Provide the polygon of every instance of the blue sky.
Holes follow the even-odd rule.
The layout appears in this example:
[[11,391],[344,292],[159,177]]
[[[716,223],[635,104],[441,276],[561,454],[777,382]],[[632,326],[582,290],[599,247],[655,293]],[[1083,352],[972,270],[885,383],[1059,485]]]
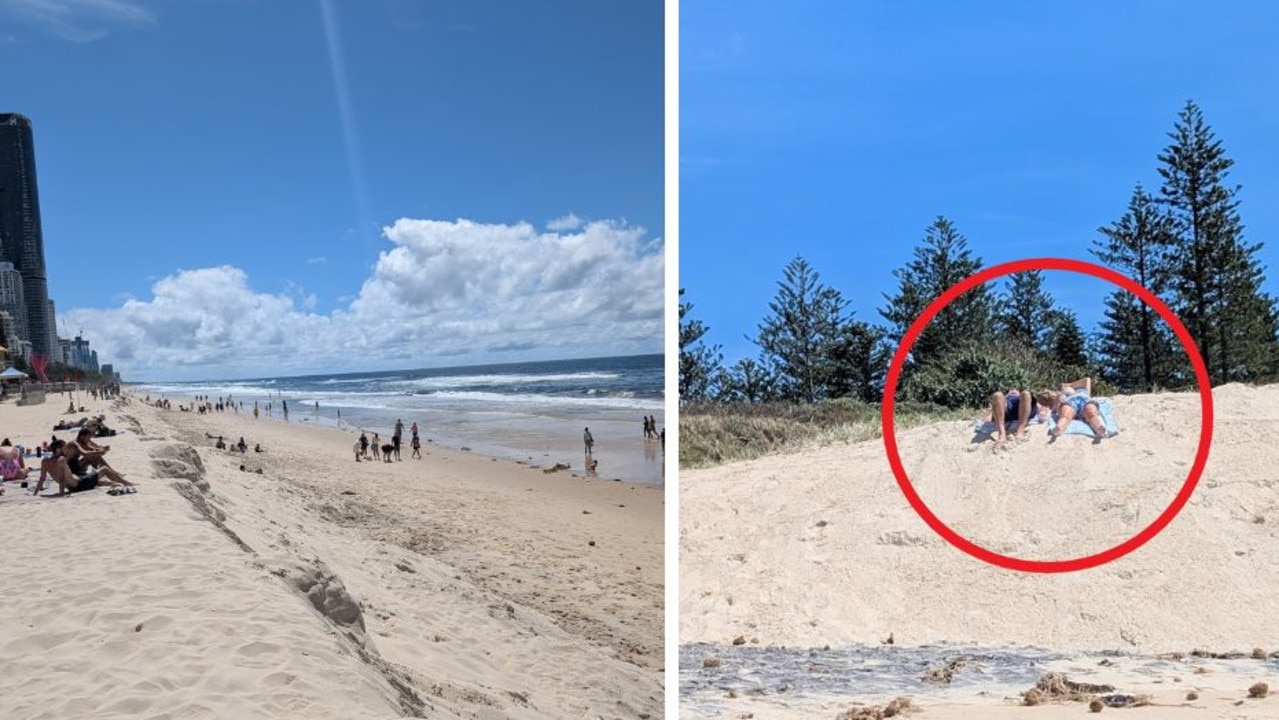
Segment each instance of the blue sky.
[[[1158,193],[1157,158],[1185,101],[1197,101],[1232,160],[1246,240],[1267,242],[1261,258],[1273,272],[1264,289],[1279,293],[1279,204],[1279,154],[1274,121],[1279,112],[1272,68],[1279,67],[1279,4],[1252,2],[1213,6],[1198,2],[961,3],[684,1],[680,10],[680,283],[729,363],[758,352],[743,336],[754,335],[788,260],[802,255],[851,302],[859,319],[881,322],[877,309],[897,286],[890,272],[904,265],[936,215],[947,215],[988,265],[1037,255],[1092,259],[1088,252],[1099,227],[1120,218],[1137,182]],[[1092,330],[1110,286],[1081,276],[1047,272],[1044,285]]]
[[103,358],[134,379],[185,379],[461,364],[662,351],[663,17],[661,3],[572,1],[370,0],[0,0],[0,111],[18,111],[33,120],[49,283],[64,334],[83,329]]

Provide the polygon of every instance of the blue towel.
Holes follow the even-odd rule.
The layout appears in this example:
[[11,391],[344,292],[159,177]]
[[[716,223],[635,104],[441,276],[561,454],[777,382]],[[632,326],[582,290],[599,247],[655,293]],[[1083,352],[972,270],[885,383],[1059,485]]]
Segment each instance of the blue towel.
[[[974,424],[974,432],[986,435],[993,435],[996,429],[996,424],[991,420],[977,420]],[[1005,426],[1006,432],[1014,432],[1018,419],[1006,420]],[[1039,416],[1032,416],[1026,424],[1030,426],[1041,424],[1044,422]]]
[[[1094,398],[1098,405],[1106,428],[1109,432],[1118,434],[1119,430],[1115,421],[1110,398]],[[1065,430],[1065,434],[1090,436],[1095,438],[1095,434],[1090,426],[1080,418],[1075,417]],[[1055,427],[1056,418],[1054,415],[1053,422],[1048,429]]]

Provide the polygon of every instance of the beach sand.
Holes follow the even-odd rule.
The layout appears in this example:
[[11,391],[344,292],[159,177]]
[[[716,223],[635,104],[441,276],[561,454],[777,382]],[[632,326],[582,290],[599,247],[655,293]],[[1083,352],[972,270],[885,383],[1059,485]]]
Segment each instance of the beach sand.
[[[0,499],[0,522],[7,538],[0,608],[0,718],[113,717],[262,717],[652,718],[662,716],[663,550],[661,488],[554,474],[470,453],[423,447],[424,459],[391,463],[353,462],[355,433],[230,413],[206,415],[158,410],[133,402],[83,402],[89,414],[106,412],[108,425],[125,433],[107,440],[111,465],[143,485],[137,494],[110,496],[100,489],[63,498],[33,498],[11,481]],[[63,395],[35,407],[0,406],[0,433],[27,445],[47,436],[66,410]],[[267,452],[241,454],[214,450],[205,433],[262,444]]]
[[[1066,652],[1111,651],[1136,658],[1200,648],[1217,652],[1279,649],[1279,582],[1274,559],[1279,556],[1279,387],[1250,388],[1234,385],[1215,389],[1215,436],[1207,469],[1186,508],[1161,535],[1122,559],[1088,571],[1051,575],[1029,574],[996,568],[959,551],[933,532],[907,503],[890,470],[881,441],[825,447],[681,474],[680,643],[728,644],[738,637],[793,649],[877,647],[892,634],[897,647],[959,642],[987,648],[1037,647]],[[1086,437],[1068,436],[1049,446],[1041,426],[1030,441],[993,453],[990,442],[973,444],[972,423],[948,423],[901,432],[898,440],[904,465],[924,500],[945,523],[983,547],[1025,559],[1060,560],[1102,551],[1136,534],[1167,507],[1185,480],[1199,436],[1200,406],[1196,393],[1115,398],[1120,437],[1095,445]],[[1167,669],[1164,676],[1110,666],[1121,692],[1150,693],[1179,709],[1124,710],[1146,717],[1279,717],[1279,698],[1235,704],[1257,680],[1279,688],[1275,660],[1246,660],[1214,675],[1201,675],[1193,663]],[[756,717],[833,716],[855,701],[883,701],[885,692],[859,693],[856,677],[846,679],[840,692],[743,697],[718,710],[715,702],[681,706],[690,718],[754,712]],[[928,718],[971,717],[975,705],[986,718],[1088,712],[1083,706],[1021,708],[1010,706],[1008,690],[984,696],[920,691],[917,673],[904,685]],[[715,680],[715,669],[681,667],[681,678]],[[1184,689],[1202,684],[1202,699],[1182,708]],[[735,676],[749,678],[752,668],[740,665]],[[1089,675],[1070,679],[1098,683]]]

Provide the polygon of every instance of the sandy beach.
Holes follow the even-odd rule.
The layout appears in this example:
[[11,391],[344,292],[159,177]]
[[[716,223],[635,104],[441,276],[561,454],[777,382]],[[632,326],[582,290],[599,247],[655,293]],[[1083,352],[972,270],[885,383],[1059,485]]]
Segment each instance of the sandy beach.
[[[0,718],[113,717],[173,718],[258,717],[656,718],[663,713],[663,489],[550,472],[472,453],[425,447],[424,458],[355,463],[351,449],[357,433],[226,412],[207,415],[151,408],[135,400],[82,403],[124,434],[107,440],[111,465],[142,486],[137,494],[110,496],[102,488],[62,498],[32,497],[11,481],[0,499],[0,520],[10,541],[0,593],[0,667]],[[66,398],[53,394],[43,406],[0,405],[0,426],[15,443],[34,444],[65,416]],[[247,455],[214,449],[209,434],[250,442]]]
[[[897,695],[910,695],[924,718],[994,717],[1055,717],[1088,712],[1080,703],[1018,708],[1021,697],[1041,671],[1065,671],[1073,681],[1113,684],[1120,693],[1149,694],[1159,708],[1124,710],[1145,718],[1279,718],[1279,699],[1248,699],[1246,690],[1256,681],[1279,687],[1273,651],[1279,650],[1274,558],[1279,555],[1279,500],[1273,493],[1279,461],[1279,388],[1231,385],[1215,389],[1216,433],[1208,466],[1186,509],[1158,538],[1118,561],[1084,572],[1053,575],[1028,574],[996,568],[962,553],[937,536],[913,511],[895,483],[880,441],[819,448],[681,474],[681,713],[688,717],[834,717],[859,702],[881,703]],[[988,549],[1027,559],[1066,559],[1100,551],[1132,536],[1167,506],[1185,479],[1197,443],[1200,412],[1197,394],[1164,394],[1113,399],[1121,436],[1098,445],[1072,435],[1050,445],[1039,427],[1028,441],[995,453],[990,442],[975,443],[971,423],[957,422],[913,429],[898,436],[903,462],[921,495],[943,522]],[[858,682],[857,669],[882,650],[888,663],[899,648],[926,650],[917,664],[883,671],[896,682]],[[1022,647],[1051,651],[1055,658],[1021,674],[976,656],[988,653],[1027,656]],[[928,664],[967,657],[971,660],[952,685],[921,682]],[[1189,655],[1195,649],[1243,656],[1218,661]],[[808,662],[790,676],[779,671],[798,655]],[[822,653],[834,653],[842,671],[825,667]],[[701,667],[710,654],[722,660],[714,667]]]

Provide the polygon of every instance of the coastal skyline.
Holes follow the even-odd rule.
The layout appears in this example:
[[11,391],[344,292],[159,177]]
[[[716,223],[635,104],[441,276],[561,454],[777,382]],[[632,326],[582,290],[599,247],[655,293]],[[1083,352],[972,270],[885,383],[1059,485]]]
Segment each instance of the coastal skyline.
[[663,351],[662,8],[635,5],[608,10],[569,1],[536,8],[517,3],[375,3],[358,13],[339,3],[0,2],[0,57],[26,70],[5,80],[5,109],[32,118],[51,298],[56,298],[61,335],[84,333],[123,376],[161,380],[254,377],[643,354]]
[[[1269,36],[1279,8],[1254,2],[1202,13],[1202,5],[1184,2],[1113,5],[1093,1],[1059,8],[1002,3],[978,9],[931,3],[926,11],[887,4],[807,3],[802,10],[757,2],[701,2],[681,5],[681,194],[680,284],[696,318],[710,328],[703,341],[722,346],[725,365],[759,354],[752,342],[789,260],[802,255],[828,285],[841,291],[858,320],[885,325],[879,310],[899,288],[892,271],[904,267],[938,215],[947,217],[986,266],[1029,257],[1064,257],[1097,262],[1089,251],[1100,227],[1119,220],[1137,183],[1159,195],[1158,155],[1171,143],[1168,135],[1188,99],[1197,103],[1233,165],[1225,183],[1238,186],[1245,241],[1266,243],[1258,258],[1271,269],[1278,264],[1279,210],[1264,202],[1279,186],[1269,169],[1279,161],[1268,120],[1279,108],[1263,69],[1279,59]],[[1048,272],[1043,283],[1061,306],[1075,310],[1085,331],[1094,330],[1112,285],[1068,273]],[[1279,293],[1279,278],[1271,275],[1262,290]]]

